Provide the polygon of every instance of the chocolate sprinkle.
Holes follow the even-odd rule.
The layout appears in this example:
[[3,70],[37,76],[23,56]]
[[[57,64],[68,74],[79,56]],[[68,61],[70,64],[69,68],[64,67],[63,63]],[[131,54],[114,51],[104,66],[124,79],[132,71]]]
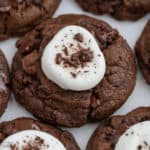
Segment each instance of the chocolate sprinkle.
[[88,73],[90,71],[84,71],[84,73]]
[[69,46],[70,48],[73,47],[73,46],[72,42]]
[[77,74],[72,72],[71,73],[72,77],[75,78],[76,78]]
[[62,50],[67,57],[69,55],[67,47],[66,47]]
[[74,37],[75,41],[76,39],[77,41],[82,43],[83,41],[83,35],[81,33],[77,33]]
[[[88,62],[91,62],[94,56],[93,57],[93,52],[89,49],[91,48],[84,49],[86,48],[84,48],[79,45],[78,46],[78,51],[70,55],[72,56],[68,57],[63,57],[61,53],[58,53],[57,52],[55,61],[57,65],[61,64],[63,61],[63,65],[66,69],[66,67],[71,67],[76,68],[83,67],[81,68],[85,67]],[[67,50],[64,50],[68,52],[67,48],[65,48]]]
[[56,56],[55,62],[57,63],[55,64],[59,64],[57,65],[61,64],[62,60],[62,54],[60,53],[59,52]]
[[145,140],[144,143],[147,147],[148,145],[148,144]]
[[[44,144],[44,140],[41,138],[37,136],[35,139],[28,142],[26,141],[24,141],[25,145],[23,147],[22,145],[22,150],[41,150],[42,147],[45,146],[43,147],[47,147],[49,146]],[[11,150],[19,150],[19,147],[16,145],[20,143],[17,142],[16,144],[11,144],[10,146]]]

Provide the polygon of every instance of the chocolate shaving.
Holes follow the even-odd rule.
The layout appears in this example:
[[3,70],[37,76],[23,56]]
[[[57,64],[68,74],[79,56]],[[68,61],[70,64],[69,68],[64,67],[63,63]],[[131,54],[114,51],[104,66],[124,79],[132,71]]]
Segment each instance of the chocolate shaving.
[[73,46],[72,42],[69,46],[70,48],[73,47]]
[[[23,147],[22,145],[22,150],[41,150],[42,147],[46,147],[46,148],[49,146],[44,144],[44,140],[41,138],[37,136],[34,140],[28,141],[29,142],[24,141],[25,145]],[[19,150],[19,147],[17,145],[18,143],[14,144],[11,144],[10,146],[11,150]]]
[[[91,48],[84,48],[79,45],[78,46],[78,51],[70,55],[72,56],[68,57],[63,57],[61,53],[58,53],[56,56],[55,62],[59,65],[60,64],[63,62],[63,65],[66,69],[66,67],[70,67],[77,68],[82,67],[82,68],[86,66],[87,64],[87,63],[91,62],[94,56],[93,57],[93,52],[89,49]],[[66,49],[68,52],[67,48]]]
[[67,57],[69,55],[67,47],[66,47],[62,50]]
[[61,64],[62,60],[62,54],[60,53],[59,52],[56,56],[55,62],[57,63],[55,64],[59,64],[57,65]]
[[76,39],[77,41],[82,43],[83,41],[83,35],[81,33],[77,33],[74,37],[75,41]]

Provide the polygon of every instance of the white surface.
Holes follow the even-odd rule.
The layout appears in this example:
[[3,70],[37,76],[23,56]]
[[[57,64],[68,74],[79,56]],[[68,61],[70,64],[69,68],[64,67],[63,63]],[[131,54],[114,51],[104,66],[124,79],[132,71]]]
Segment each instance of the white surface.
[[[88,90],[94,88],[103,78],[105,73],[106,67],[104,55],[100,49],[96,40],[94,37],[89,31],[82,27],[74,25],[72,25],[64,28],[59,31],[47,45],[45,49],[41,58],[42,69],[45,74],[49,80],[53,81],[55,83],[63,89],[67,90],[80,91]],[[65,58],[70,59],[71,55],[76,53],[81,50],[80,49],[80,48],[89,49],[93,54],[93,58],[90,63],[89,61],[83,68],[81,65],[77,68],[71,67],[64,67],[64,63],[57,64],[56,62],[56,58],[58,54],[61,54],[61,57]],[[80,42],[73,38],[79,33],[82,34],[83,40],[83,42]],[[68,53],[68,57],[63,51],[65,47]],[[72,73],[76,75],[76,77],[73,76]],[[74,45],[70,47],[71,43],[72,44]]]
[[[78,5],[72,0],[62,0],[62,2],[58,10],[55,15],[56,16],[57,16],[61,14],[71,13],[86,14],[106,21],[115,28],[119,30],[121,35],[126,39],[131,47],[134,48],[135,43],[142,31],[147,21],[150,17],[150,14],[149,14],[143,18],[135,22],[122,21],[122,22],[117,21],[111,17],[106,15],[102,16],[97,16],[89,14],[91,13],[86,13],[82,11]],[[150,106],[150,87],[146,84],[144,79],[138,69],[137,79],[136,86],[134,91],[128,100],[115,114],[124,114],[140,106]],[[86,145],[89,138],[97,126],[99,124],[88,124],[80,128],[68,129],[72,132],[81,148],[81,150],[85,150]],[[1,118],[0,121],[4,121],[13,119],[15,118],[24,116],[31,117],[32,115],[26,111],[18,104],[17,104],[12,96],[7,109],[5,113]],[[12,60],[13,57],[16,51],[15,44],[14,46],[15,40],[16,39],[9,39],[9,40],[2,42],[0,42],[0,48],[2,48],[8,59],[9,64],[11,64]]]
[[11,135],[4,140],[1,144],[0,146],[0,150],[11,150],[11,146],[14,145],[16,145],[18,149],[19,150],[21,150],[31,142],[31,145],[35,146],[35,143],[39,143],[39,140],[36,140],[36,138],[39,138],[45,142],[41,143],[40,144],[42,145],[38,145],[41,150],[66,150],[66,149],[62,143],[56,138],[53,136],[45,132],[38,131],[32,130],[24,130],[26,131],[22,131],[15,134]]
[[117,144],[116,145],[115,150],[138,150],[139,146],[142,147],[142,150],[147,150],[149,149],[150,141],[150,121],[144,121],[146,122],[141,122],[134,125],[129,128],[119,139]]

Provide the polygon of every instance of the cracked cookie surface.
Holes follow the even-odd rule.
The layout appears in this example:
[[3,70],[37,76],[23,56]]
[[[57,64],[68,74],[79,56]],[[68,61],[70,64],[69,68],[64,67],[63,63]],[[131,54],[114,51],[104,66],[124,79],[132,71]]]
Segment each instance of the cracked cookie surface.
[[[134,56],[130,48],[124,39],[120,36],[116,30],[111,28],[108,24],[102,21],[94,19],[90,17],[81,15],[64,15],[54,19],[49,19],[42,23],[29,33],[28,33],[22,38],[18,40],[17,44],[18,51],[15,56],[13,60],[12,71],[12,78],[13,90],[15,94],[16,100],[20,103],[28,110],[37,117],[44,121],[52,123],[69,127],[77,127],[82,125],[88,122],[102,120],[110,115],[119,108],[127,99],[130,95],[135,86],[136,74],[136,65]],[[97,40],[100,47],[105,57],[106,61],[106,72],[104,77],[102,81],[94,88],[87,91],[78,92],[66,90],[62,89],[52,82],[48,80],[42,71],[41,66],[41,56],[45,47],[48,43],[55,35],[58,31],[68,25],[78,25],[83,27],[90,31],[94,36]]]
[[76,0],[81,6],[84,10],[92,12],[98,14],[103,14],[108,13],[110,14],[117,19],[122,20],[136,20],[142,17],[146,14],[150,12],[150,1],[148,0],[85,0],[87,1],[80,0]]
[[1,0],[0,3],[0,40],[3,40],[11,36],[21,35],[22,34],[30,30],[36,25],[43,21],[45,19],[52,16],[55,11],[57,8],[60,2],[60,0],[17,0]]

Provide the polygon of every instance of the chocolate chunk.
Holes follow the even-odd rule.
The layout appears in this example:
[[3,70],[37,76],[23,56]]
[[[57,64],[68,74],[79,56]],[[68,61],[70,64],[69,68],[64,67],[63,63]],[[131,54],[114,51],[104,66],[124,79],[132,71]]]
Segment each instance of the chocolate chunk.
[[66,47],[62,50],[67,57],[69,55],[67,47]]
[[86,66],[87,64],[91,62],[94,56],[93,57],[93,52],[89,49],[90,48],[86,49],[80,46],[78,46],[79,51],[76,52],[71,54],[69,58],[68,56],[68,52],[66,48],[62,50],[65,51],[65,55],[66,53],[65,57],[61,56],[63,55],[59,53],[56,55],[55,61],[57,65],[58,64],[59,65],[62,61],[65,68],[68,67],[73,67],[77,69],[77,68],[82,67],[82,68]]
[[94,58],[93,53],[90,49],[84,49],[82,47],[78,53],[78,58],[79,56],[80,61],[84,63],[85,62],[91,62],[93,58]]
[[57,65],[58,63],[58,65],[61,64],[62,60],[63,60],[61,52],[60,54],[59,52],[56,56],[56,57],[55,61]]
[[76,39],[77,41],[82,43],[84,39],[83,40],[83,35],[81,33],[77,33],[74,37],[75,41]]
[[[23,144],[22,150],[41,150],[41,148],[45,148],[46,150],[47,146],[46,144],[45,146],[44,140],[42,138],[38,137],[35,137],[37,138],[28,141],[24,141],[24,146]],[[16,145],[19,144],[18,142]]]

